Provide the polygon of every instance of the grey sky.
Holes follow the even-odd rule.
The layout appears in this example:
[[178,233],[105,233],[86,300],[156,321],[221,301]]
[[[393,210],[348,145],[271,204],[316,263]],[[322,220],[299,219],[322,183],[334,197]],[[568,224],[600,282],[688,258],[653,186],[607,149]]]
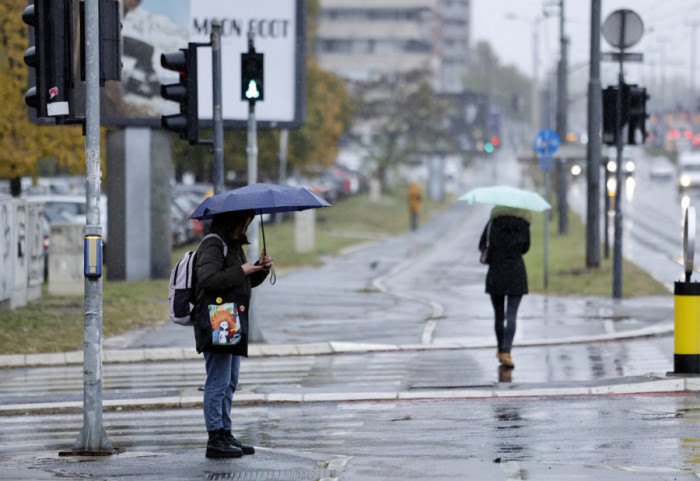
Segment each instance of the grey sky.
[[[532,43],[534,18],[542,15],[544,4],[555,5],[546,9],[551,15],[541,23],[539,43],[539,78],[543,78],[545,72],[552,69],[559,56],[559,39],[558,0],[473,0],[472,39],[473,44],[480,40],[488,40],[503,65],[515,65],[530,77],[533,73],[533,54]],[[640,15],[645,25],[645,32],[641,41],[629,50],[644,52],[645,58],[643,65],[630,65],[626,70],[626,76],[632,81],[647,83],[660,76],[662,69],[667,77],[680,76],[686,78],[690,77],[692,25],[700,26],[700,0],[602,0],[602,22],[612,12],[621,8],[631,9]],[[566,34],[570,39],[569,66],[587,77],[588,69],[591,0],[565,0]],[[615,64],[603,64],[603,80],[615,77],[617,68]],[[613,51],[604,39],[600,42],[602,51]],[[700,48],[696,48],[696,73],[700,62]],[[518,20],[506,20],[507,12],[519,16]],[[696,29],[696,45],[700,44],[700,29]],[[700,83],[700,75],[696,74],[696,84]]]

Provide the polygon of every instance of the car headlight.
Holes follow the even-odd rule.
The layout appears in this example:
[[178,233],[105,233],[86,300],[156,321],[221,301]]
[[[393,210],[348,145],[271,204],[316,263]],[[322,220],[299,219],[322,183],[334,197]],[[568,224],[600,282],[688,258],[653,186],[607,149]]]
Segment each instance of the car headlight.
[[688,187],[691,185],[691,181],[690,177],[686,174],[685,174],[680,177],[680,185],[684,187]]
[[633,171],[634,173],[635,167],[636,167],[634,162],[630,160],[626,162],[625,167],[626,172],[632,173]]

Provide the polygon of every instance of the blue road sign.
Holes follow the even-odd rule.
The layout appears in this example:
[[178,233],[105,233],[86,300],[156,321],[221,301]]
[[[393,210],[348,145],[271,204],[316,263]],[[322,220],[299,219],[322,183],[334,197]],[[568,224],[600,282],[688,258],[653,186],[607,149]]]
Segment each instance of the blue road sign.
[[545,129],[537,133],[534,140],[534,149],[541,155],[547,157],[551,157],[553,153],[557,151],[560,145],[560,139],[557,133],[553,130]]

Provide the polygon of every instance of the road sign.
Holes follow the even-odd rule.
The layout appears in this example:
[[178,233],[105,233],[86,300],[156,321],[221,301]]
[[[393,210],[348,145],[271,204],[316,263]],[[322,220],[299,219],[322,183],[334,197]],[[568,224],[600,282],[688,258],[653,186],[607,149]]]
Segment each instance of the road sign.
[[614,12],[607,17],[602,28],[602,33],[605,39],[613,46],[620,49],[626,49],[636,44],[642,37],[644,30],[643,22],[637,13],[628,9],[621,9]]
[[602,52],[601,55],[601,61],[611,61],[620,62],[621,60],[627,62],[643,62],[643,53],[639,52],[625,52],[621,54],[620,52]]
[[556,152],[560,145],[560,139],[557,133],[552,130],[546,129],[541,131],[535,136],[534,143],[534,149],[542,156],[551,157],[554,152]]

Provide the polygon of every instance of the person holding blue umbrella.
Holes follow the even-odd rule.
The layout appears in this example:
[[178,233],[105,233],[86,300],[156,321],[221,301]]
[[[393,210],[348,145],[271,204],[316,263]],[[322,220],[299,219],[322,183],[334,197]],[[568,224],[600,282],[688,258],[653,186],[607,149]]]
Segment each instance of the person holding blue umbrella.
[[530,233],[531,215],[527,210],[497,205],[493,209],[479,241],[479,249],[486,254],[484,259],[489,266],[486,278],[485,290],[490,296],[494,311],[495,321],[495,330],[498,346],[497,355],[502,367],[511,369],[515,366],[511,356],[512,345],[516,329],[517,312],[523,295],[528,294],[528,282],[526,269],[523,259],[523,254],[527,253],[530,247]]
[[[229,292],[249,299],[253,288],[261,284],[269,273],[274,261],[264,252],[255,264],[248,262],[242,247],[248,243],[246,232],[255,214],[251,209],[213,214],[212,219],[211,232],[217,236],[210,236],[202,241],[197,251],[194,274],[196,280],[194,298],[195,312],[201,312],[209,293]],[[203,408],[205,423],[209,436],[205,457],[214,458],[232,458],[255,453],[254,447],[240,442],[233,434],[231,412],[233,396],[237,387],[241,361],[240,356],[226,352],[206,349],[211,337],[211,332],[204,330],[200,323],[195,322],[194,327],[197,351],[203,353],[205,361],[206,377],[204,388]]]

